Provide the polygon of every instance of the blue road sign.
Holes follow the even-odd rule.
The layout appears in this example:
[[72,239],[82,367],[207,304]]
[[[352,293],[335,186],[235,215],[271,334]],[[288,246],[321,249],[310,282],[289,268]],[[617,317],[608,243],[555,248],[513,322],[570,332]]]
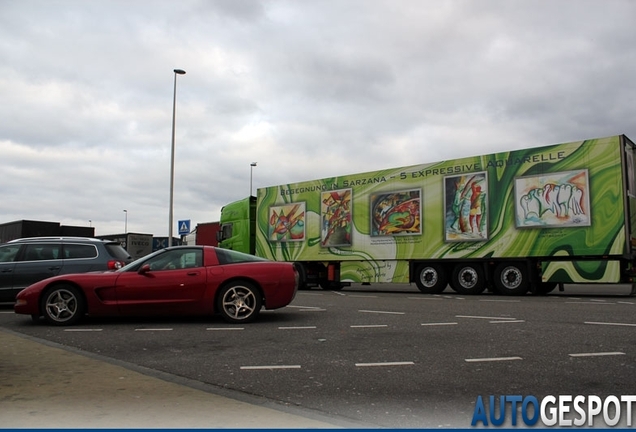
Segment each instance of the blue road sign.
[[187,235],[190,233],[190,229],[191,221],[189,220],[181,220],[179,221],[178,222],[178,231],[179,235]]

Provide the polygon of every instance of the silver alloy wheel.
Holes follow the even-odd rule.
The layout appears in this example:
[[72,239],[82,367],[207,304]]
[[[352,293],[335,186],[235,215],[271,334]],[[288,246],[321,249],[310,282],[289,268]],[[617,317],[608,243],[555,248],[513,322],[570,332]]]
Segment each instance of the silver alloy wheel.
[[253,320],[260,310],[262,301],[258,290],[248,283],[244,283],[236,282],[224,288],[221,294],[219,305],[219,309],[224,319],[230,322],[249,322]]
[[79,299],[74,291],[66,288],[56,288],[47,295],[44,305],[44,313],[47,319],[53,323],[64,324],[74,321],[77,317],[81,307],[81,300]]

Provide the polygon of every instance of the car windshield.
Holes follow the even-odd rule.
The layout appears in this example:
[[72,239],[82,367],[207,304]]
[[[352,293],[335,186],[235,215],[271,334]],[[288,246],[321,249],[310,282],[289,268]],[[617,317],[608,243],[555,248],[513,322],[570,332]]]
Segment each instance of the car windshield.
[[150,259],[158,255],[165,253],[166,249],[161,249],[134,261],[115,271],[120,272],[137,271],[141,265]]

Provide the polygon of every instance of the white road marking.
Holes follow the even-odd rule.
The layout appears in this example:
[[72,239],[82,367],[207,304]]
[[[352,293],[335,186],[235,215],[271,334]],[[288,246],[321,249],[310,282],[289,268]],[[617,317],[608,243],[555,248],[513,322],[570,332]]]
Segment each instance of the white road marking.
[[422,323],[421,326],[439,326],[452,325],[456,325],[459,323],[455,322],[440,322],[436,323]]
[[358,312],[365,313],[369,313],[388,314],[403,315],[406,313],[402,312],[398,312],[384,311],[364,310],[359,310]]
[[627,304],[632,305],[636,303],[632,302],[629,302],[621,301],[616,302],[619,304]]
[[411,361],[406,361],[404,362],[391,362],[369,363],[356,363],[355,366],[360,367],[366,367],[385,366],[399,366],[410,365],[414,365],[415,363]]
[[497,317],[477,316],[470,316],[458,315],[455,317],[460,318],[479,319],[498,320],[516,320],[516,318],[508,317]]
[[64,329],[65,332],[100,332],[104,329],[93,329],[87,328],[89,329]]
[[601,322],[584,322],[584,324],[601,325],[623,326],[629,326],[636,327],[636,324],[630,323],[621,323]]
[[228,327],[222,328],[216,328],[212,327],[214,328],[206,328],[207,331],[233,331],[244,330],[244,328],[234,327],[226,328]]
[[287,327],[278,327],[279,330],[283,330],[300,329],[315,329],[318,327],[314,326],[291,326]]
[[614,303],[604,303],[588,301],[569,301],[564,303],[569,304],[578,304],[597,305],[614,305]]
[[388,327],[388,325],[352,325],[349,327],[354,328],[377,328]]
[[379,296],[371,295],[349,295],[350,298],[376,298]]
[[621,355],[625,355],[625,353],[621,352],[598,352],[596,353],[583,353],[569,354],[569,356],[574,357],[584,357],[603,356]]
[[0,311],[0,313],[5,314],[12,314],[15,312],[13,311]]
[[323,308],[317,307],[305,306],[291,305],[286,306],[289,308],[306,309],[321,309]]
[[523,323],[526,321],[524,320],[496,320],[494,321],[489,321],[489,323],[497,323],[495,324],[504,323]]
[[522,360],[522,358],[520,357],[501,357],[497,358],[485,358],[469,359],[465,359],[466,362],[488,362],[503,361]]
[[171,331],[174,329],[170,328],[142,328],[138,329],[135,329],[135,331]]
[[407,297],[407,299],[414,300],[443,300],[442,298],[438,297],[431,297],[425,296],[421,296],[419,297]]
[[286,369],[299,369],[302,367],[299,365],[266,365],[264,366],[241,366],[240,369],[243,370],[261,370]]

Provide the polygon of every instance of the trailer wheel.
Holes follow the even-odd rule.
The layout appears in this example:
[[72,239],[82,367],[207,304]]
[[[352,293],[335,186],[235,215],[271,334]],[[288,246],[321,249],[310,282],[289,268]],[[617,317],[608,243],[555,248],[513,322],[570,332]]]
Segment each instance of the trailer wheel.
[[485,290],[486,286],[484,273],[481,266],[468,264],[459,264],[454,267],[451,283],[451,286],[457,293],[465,295],[475,295],[480,294]]
[[418,288],[422,293],[429,294],[438,294],[444,291],[447,285],[447,278],[443,268],[439,265],[435,264],[423,264],[417,267],[415,281]]
[[514,263],[502,263],[497,266],[495,270],[494,279],[495,287],[498,293],[502,295],[522,295],[526,294],[529,288],[529,276],[525,265]]
[[307,271],[303,263],[297,262],[295,262],[294,265],[299,275],[299,284],[298,289],[301,290],[308,290],[309,288],[307,284]]

